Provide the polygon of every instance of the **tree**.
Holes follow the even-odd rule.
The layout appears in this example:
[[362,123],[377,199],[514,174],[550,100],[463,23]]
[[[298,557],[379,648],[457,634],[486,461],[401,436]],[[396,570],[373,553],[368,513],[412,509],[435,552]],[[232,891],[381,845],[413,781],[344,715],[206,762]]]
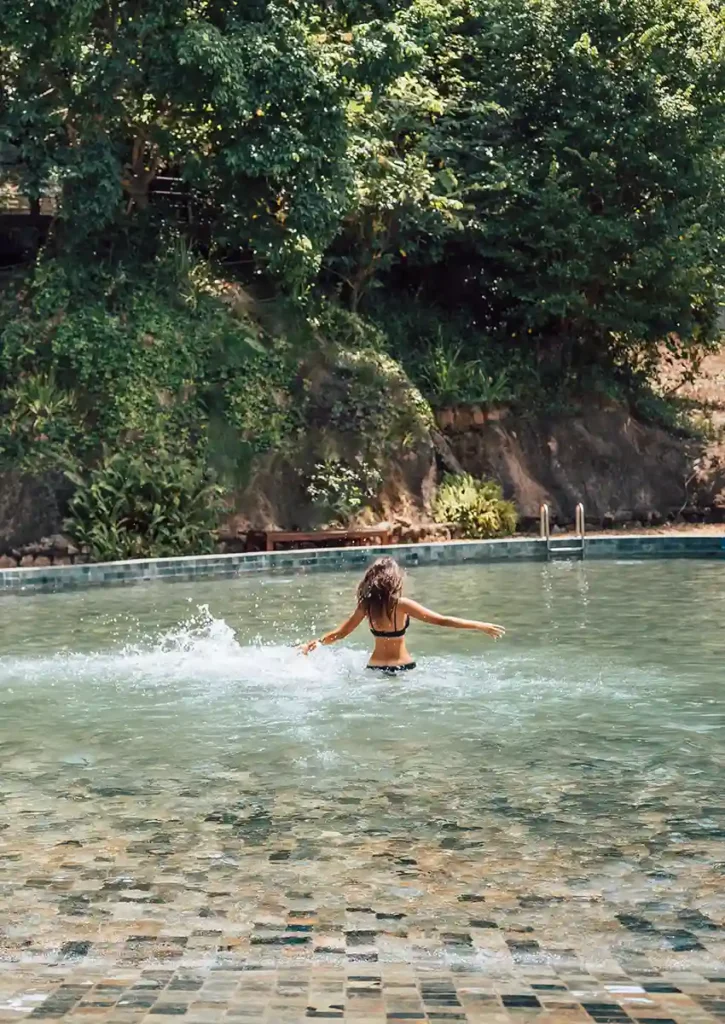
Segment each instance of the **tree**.
[[475,303],[496,304],[500,326],[517,341],[528,338],[558,353],[565,364],[648,360],[663,339],[679,350],[712,340],[724,280],[725,162],[725,26],[719,4],[705,0],[544,0],[476,0],[459,6],[448,44],[458,75],[448,75],[456,85],[435,138],[436,153],[462,183],[470,206],[465,243],[470,299]]
[[484,330],[547,356],[560,369],[595,363],[647,366],[662,341],[694,353],[712,340],[725,274],[725,24],[718,0],[375,0],[158,0],[153,5],[131,0],[5,0],[0,58],[1,139],[19,153],[21,186],[35,202],[50,183],[57,183],[63,242],[93,256],[124,240],[134,259],[147,259],[178,214],[150,200],[160,173],[178,175],[192,196],[198,232],[212,248],[250,251],[256,265],[296,292],[334,276],[354,309],[374,286],[400,287],[401,264],[431,291],[442,280],[441,301],[465,305]]
[[[445,35],[449,21],[446,6],[429,0],[413,0],[379,29],[378,40],[386,33],[398,42],[397,62],[392,59],[393,46],[387,49],[384,65],[357,75],[357,88],[348,105],[348,155],[353,179],[349,205],[326,265],[342,283],[351,308],[355,311],[369,288],[381,283],[380,278],[398,263],[409,258],[431,264],[442,258],[444,242],[462,232],[460,195],[454,175],[437,161],[431,147],[437,125],[446,110],[446,101],[431,71],[446,57]],[[361,38],[369,38],[369,26],[362,26]]]
[[266,0],[241,4],[233,0],[158,0],[153,5],[131,0],[40,0],[29,8],[23,0],[7,0],[3,7],[2,138],[18,147],[22,185],[35,197],[55,178],[62,186],[59,215],[66,226],[65,236],[83,241],[106,239],[117,228],[132,232],[147,219],[150,189],[160,170],[178,175],[196,193],[215,242],[250,248],[264,265],[295,283],[315,269],[322,249],[335,232],[346,194],[344,86],[311,30],[303,4]]

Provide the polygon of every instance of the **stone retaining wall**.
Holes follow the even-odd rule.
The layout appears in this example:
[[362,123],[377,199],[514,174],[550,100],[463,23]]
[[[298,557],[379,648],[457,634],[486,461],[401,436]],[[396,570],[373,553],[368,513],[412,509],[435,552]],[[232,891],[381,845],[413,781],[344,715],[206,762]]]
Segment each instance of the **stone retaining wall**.
[[[466,541],[382,547],[298,550],[269,553],[248,553],[48,567],[0,569],[0,593],[24,593],[70,589],[158,580],[186,580],[233,577],[247,573],[270,572],[305,572],[323,570],[359,569],[381,554],[391,554],[404,566],[512,561],[547,561],[547,546],[544,540],[527,538],[483,541]],[[722,534],[626,535],[586,538],[585,543],[585,559],[615,558],[632,559],[674,557],[725,558],[725,530]]]

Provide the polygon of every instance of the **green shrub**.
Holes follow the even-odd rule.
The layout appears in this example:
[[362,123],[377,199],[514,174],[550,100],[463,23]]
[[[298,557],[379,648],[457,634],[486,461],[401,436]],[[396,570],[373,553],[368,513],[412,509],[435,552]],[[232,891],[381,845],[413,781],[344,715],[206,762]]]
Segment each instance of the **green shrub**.
[[[226,300],[223,281],[214,277],[210,265],[196,260],[186,277],[174,279],[173,252],[156,263],[129,267],[100,263],[83,276],[81,267],[67,259],[43,257],[19,289],[0,297],[0,411],[16,408],[23,422],[20,434],[30,433],[31,439],[46,433],[53,441],[59,429],[76,435],[85,455],[98,456],[103,447],[117,451],[141,438],[162,439],[177,448],[184,437],[188,457],[194,457],[204,439],[210,408],[229,409],[229,419],[247,436],[264,448],[270,431],[277,437],[267,409],[253,405],[243,418],[236,405],[244,406],[243,384],[249,378],[248,394],[259,390],[259,379],[273,378],[277,367],[259,366],[276,358],[258,338],[259,330],[249,317],[235,314]],[[26,411],[34,401],[45,420],[53,419],[56,427],[33,432],[34,418]],[[18,458],[22,448],[5,442],[12,456]]]
[[164,449],[136,454],[121,452],[106,454],[101,464],[85,477],[67,474],[78,489],[69,503],[70,514],[64,528],[78,545],[86,548],[95,561],[211,553],[215,546],[215,531],[221,512],[221,489],[214,483],[207,470]]
[[418,375],[422,388],[434,407],[454,406],[464,402],[471,376],[470,369],[471,363],[463,357],[462,345],[446,347],[440,340],[420,354]]
[[306,489],[308,496],[326,518],[330,525],[344,524],[365,506],[369,500],[376,496],[382,483],[382,477],[375,467],[371,465],[358,454],[352,466],[338,459],[328,459],[316,465],[311,475]]
[[378,465],[387,457],[399,455],[425,438],[434,421],[431,407],[401,363],[386,350],[384,334],[371,321],[348,311],[331,301],[321,301],[307,321],[310,332],[309,350],[318,352],[316,366],[308,368],[303,384],[305,411],[307,422],[334,434],[347,435],[363,459]]
[[494,481],[478,480],[469,474],[459,475],[445,475],[434,503],[434,517],[437,522],[455,524],[461,536],[471,539],[486,538],[510,535],[515,531],[517,520],[516,510],[512,502],[504,500],[500,484]]

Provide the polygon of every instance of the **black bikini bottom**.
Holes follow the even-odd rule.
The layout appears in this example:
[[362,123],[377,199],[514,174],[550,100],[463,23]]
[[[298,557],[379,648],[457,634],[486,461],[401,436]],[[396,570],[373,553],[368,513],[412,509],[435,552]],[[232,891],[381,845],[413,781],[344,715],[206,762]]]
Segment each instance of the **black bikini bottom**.
[[372,670],[379,671],[389,674],[394,674],[416,668],[416,662],[413,661],[405,664],[385,666],[383,665],[367,665],[367,668]]

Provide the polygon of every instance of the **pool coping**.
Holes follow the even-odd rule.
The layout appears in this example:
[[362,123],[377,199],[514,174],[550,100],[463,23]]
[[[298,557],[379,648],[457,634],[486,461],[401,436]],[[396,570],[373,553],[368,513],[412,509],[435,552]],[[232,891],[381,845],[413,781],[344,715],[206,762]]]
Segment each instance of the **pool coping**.
[[[453,541],[398,545],[345,548],[314,548],[275,552],[259,552],[146,559],[77,565],[0,569],[0,594],[49,592],[163,580],[187,580],[237,577],[249,573],[329,571],[361,568],[380,555],[392,554],[404,567],[511,561],[548,561],[546,540],[528,537],[491,540]],[[635,534],[587,537],[584,541],[584,559],[725,558],[725,528],[721,534]],[[569,548],[579,540],[571,537],[553,537],[552,548]]]

